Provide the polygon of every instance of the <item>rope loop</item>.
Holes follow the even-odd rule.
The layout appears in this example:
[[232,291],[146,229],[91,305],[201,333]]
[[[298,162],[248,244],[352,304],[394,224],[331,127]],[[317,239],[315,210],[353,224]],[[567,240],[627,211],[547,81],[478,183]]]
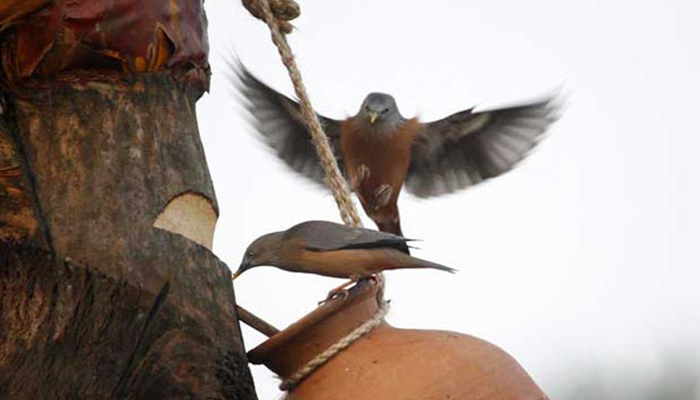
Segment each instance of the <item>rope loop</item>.
[[388,311],[389,307],[389,303],[385,301],[381,303],[380,307],[373,317],[365,322],[357,328],[324,351],[316,356],[279,385],[280,390],[287,391],[292,389],[319,367],[328,361],[341,351],[348,347],[363,336],[371,331],[382,322]]

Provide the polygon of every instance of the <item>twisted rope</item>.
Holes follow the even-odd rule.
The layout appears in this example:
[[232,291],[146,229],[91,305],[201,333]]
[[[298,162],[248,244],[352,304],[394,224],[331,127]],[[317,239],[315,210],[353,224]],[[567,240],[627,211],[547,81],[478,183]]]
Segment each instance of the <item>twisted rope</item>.
[[356,227],[361,227],[362,223],[351,197],[346,181],[339,171],[336,159],[318,118],[313,109],[299,70],[295,62],[293,54],[284,35],[280,32],[280,28],[267,0],[257,0],[263,17],[271,32],[272,41],[276,46],[283,62],[288,71],[301,107],[302,116],[312,136],[313,143],[325,173],[326,180],[340,211],[341,217],[345,224]]
[[[340,172],[339,168],[328,139],[323,130],[317,115],[314,111],[293,54],[284,34],[280,30],[279,24],[272,11],[268,0],[255,0],[262,14],[262,18],[270,28],[271,38],[277,48],[283,63],[287,69],[299,101],[304,121],[311,133],[312,141],[324,171],[327,184],[330,188],[341,215],[343,222],[347,225],[355,227],[362,227],[362,223],[353,201],[346,181]],[[385,280],[383,273],[377,273],[376,277],[380,287],[377,297],[382,302],[384,292]]]
[[328,361],[341,351],[372,330],[382,322],[389,309],[389,302],[382,302],[380,307],[373,317],[365,322],[360,326],[318,355],[280,384],[280,390],[287,391],[293,389],[299,383],[319,367]]
[[[303,119],[311,133],[312,141],[324,171],[326,182],[332,193],[341,215],[343,222],[347,225],[355,227],[362,227],[362,223],[353,201],[346,181],[340,172],[336,159],[326,135],[323,130],[317,115],[314,111],[293,54],[284,34],[280,30],[280,26],[272,11],[268,0],[256,0],[263,17],[271,32],[271,39],[277,48],[283,63],[287,69],[300,105]],[[380,306],[378,312],[368,321],[318,355],[280,384],[280,389],[284,391],[290,390],[330,359],[381,323],[388,310],[388,302],[383,300],[385,280],[382,273],[375,275],[378,281],[379,289],[377,296]]]

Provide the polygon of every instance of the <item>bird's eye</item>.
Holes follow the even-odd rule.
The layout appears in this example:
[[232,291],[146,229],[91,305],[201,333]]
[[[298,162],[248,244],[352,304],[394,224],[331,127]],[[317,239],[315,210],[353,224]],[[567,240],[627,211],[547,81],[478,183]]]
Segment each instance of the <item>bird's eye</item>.
[[254,256],[254,252],[253,251],[249,251],[247,254],[248,257],[251,258]]
[[389,111],[388,107],[387,109],[385,109],[381,112],[384,114],[388,112]]

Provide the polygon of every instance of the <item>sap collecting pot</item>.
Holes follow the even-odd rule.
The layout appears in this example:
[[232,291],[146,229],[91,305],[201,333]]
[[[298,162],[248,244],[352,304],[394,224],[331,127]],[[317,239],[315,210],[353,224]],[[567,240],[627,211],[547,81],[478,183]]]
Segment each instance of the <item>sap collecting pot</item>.
[[[547,397],[519,364],[509,354],[492,344],[472,336],[447,331],[400,329],[391,326],[382,319],[379,325],[333,357],[290,390],[285,399],[324,400],[346,400],[437,399],[470,400],[474,399],[509,400],[547,399]],[[374,282],[363,282],[352,290],[347,298],[333,300],[315,310],[248,353],[250,362],[265,365],[283,379],[288,378],[317,355],[375,316],[380,309],[379,288]]]

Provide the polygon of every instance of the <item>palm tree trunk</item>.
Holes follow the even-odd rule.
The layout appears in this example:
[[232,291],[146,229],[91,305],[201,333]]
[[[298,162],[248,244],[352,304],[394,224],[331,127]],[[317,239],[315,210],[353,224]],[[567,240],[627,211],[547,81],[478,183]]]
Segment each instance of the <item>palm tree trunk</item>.
[[206,22],[201,3],[194,1],[99,0],[79,2],[8,1],[0,5],[0,78],[3,93],[0,127],[0,398],[25,399],[48,398],[183,398],[256,399],[235,312],[235,300],[228,269],[210,250],[218,209],[197,128],[194,104],[208,85]]

